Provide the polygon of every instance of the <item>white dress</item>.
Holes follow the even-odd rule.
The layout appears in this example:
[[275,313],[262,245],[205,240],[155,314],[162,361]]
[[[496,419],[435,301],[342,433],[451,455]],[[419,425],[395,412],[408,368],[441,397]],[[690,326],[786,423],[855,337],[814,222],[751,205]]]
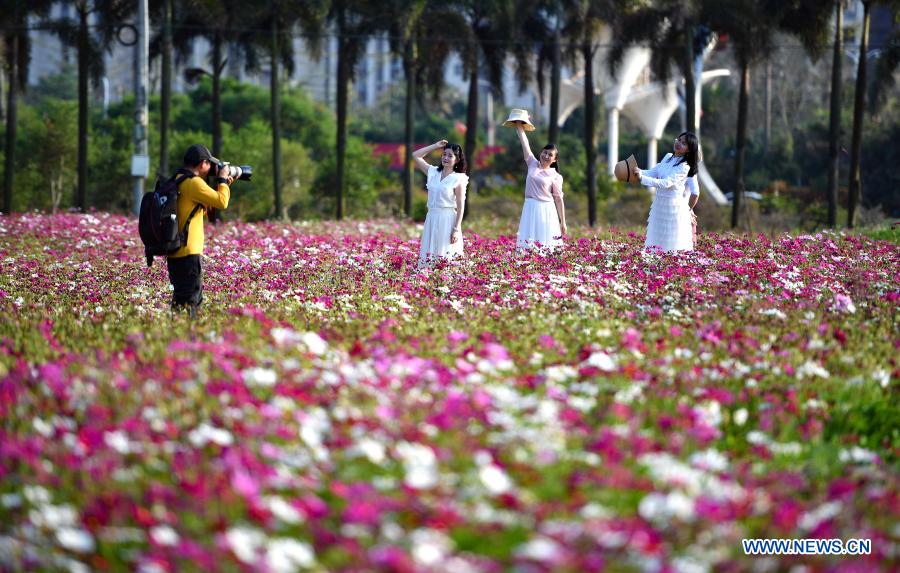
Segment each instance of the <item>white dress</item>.
[[656,166],[642,172],[640,184],[657,189],[649,214],[645,246],[658,248],[664,251],[693,250],[692,226],[686,190],[689,168],[688,163],[668,153]]
[[557,197],[562,198],[563,176],[554,168],[542,169],[539,161],[530,152],[526,160],[528,168],[526,183],[525,201],[517,235],[517,248],[527,250],[538,248],[545,250],[553,250],[564,243],[560,238],[562,234],[556,206],[553,200]]
[[465,199],[465,191],[468,181],[468,176],[463,173],[453,172],[441,180],[441,168],[434,166],[430,166],[427,175],[428,205],[428,211],[425,222],[420,246],[419,267],[432,264],[442,257],[452,258],[463,254],[463,239],[461,235],[456,243],[450,243],[450,237],[455,225],[457,213],[457,208],[455,190],[459,185],[463,185],[463,199]]

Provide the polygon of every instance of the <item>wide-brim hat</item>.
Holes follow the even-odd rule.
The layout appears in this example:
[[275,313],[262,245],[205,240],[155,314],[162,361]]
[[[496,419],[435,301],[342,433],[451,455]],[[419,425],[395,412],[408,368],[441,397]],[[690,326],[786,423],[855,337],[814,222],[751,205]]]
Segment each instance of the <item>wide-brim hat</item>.
[[535,127],[531,122],[527,111],[523,109],[512,109],[507,120],[502,125],[506,127],[517,127],[518,123],[516,122],[524,122],[523,129],[526,131],[534,131]]
[[633,172],[638,165],[633,154],[626,159],[617,163],[614,168],[614,174],[617,180],[621,182],[632,183],[637,183],[638,181]]

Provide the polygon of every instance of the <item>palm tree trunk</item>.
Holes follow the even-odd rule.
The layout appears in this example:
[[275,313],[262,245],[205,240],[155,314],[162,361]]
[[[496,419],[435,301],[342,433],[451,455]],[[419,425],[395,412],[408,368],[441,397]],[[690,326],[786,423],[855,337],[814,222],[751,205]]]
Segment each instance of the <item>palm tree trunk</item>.
[[416,56],[415,37],[411,36],[407,41],[404,52],[403,63],[407,84],[405,103],[405,122],[404,145],[405,143],[403,174],[403,198],[404,212],[407,217],[411,217],[412,213],[413,161],[412,157],[413,147],[413,137],[414,107],[416,87]]
[[694,38],[694,26],[688,26],[686,30],[686,38],[684,54],[685,60],[684,70],[685,82],[685,107],[686,119],[685,123],[687,131],[696,133],[697,129],[696,116],[696,79],[694,76],[694,52],[693,48]]
[[88,147],[88,59],[89,40],[87,19],[88,15],[86,8],[80,8],[79,13],[78,50],[78,96],[79,102],[78,125],[78,163],[77,186],[76,207],[83,212],[86,208],[87,163]]
[[335,191],[336,203],[336,220],[341,220],[343,216],[343,193],[346,140],[347,103],[348,95],[349,73],[347,62],[348,52],[348,39],[344,38],[343,18],[340,18],[338,28],[339,35],[338,44],[337,80],[336,90],[337,106],[336,169],[336,187]]
[[827,191],[828,215],[827,223],[830,228],[837,225],[837,199],[839,180],[839,147],[840,127],[841,93],[842,34],[843,18],[842,1],[835,2],[836,7],[835,30],[833,53],[830,116],[829,142],[828,186]]
[[280,53],[278,20],[273,13],[272,23],[271,68],[270,85],[271,103],[272,148],[273,156],[273,182],[275,217],[285,219],[286,215],[282,202],[281,155],[280,141],[281,137],[281,117],[279,71],[278,57]]
[[588,191],[588,211],[589,223],[591,227],[595,226],[597,219],[597,193],[596,170],[596,152],[595,131],[596,117],[594,88],[592,64],[593,58],[593,46],[587,42],[582,45],[582,52],[585,73],[584,80],[585,113],[584,138],[584,145],[586,157],[586,175]]
[[[222,33],[218,30],[214,33],[213,40],[212,83],[212,135],[213,139],[212,154],[217,158],[221,159],[222,145],[222,132],[221,125],[222,121],[221,106],[221,74],[224,67],[222,64],[222,52],[223,42]],[[218,223],[219,217],[217,209],[208,209],[208,216],[211,223]]]
[[7,64],[7,107],[5,141],[3,205],[3,212],[9,215],[12,211],[12,190],[14,179],[14,168],[16,135],[18,76],[17,72],[19,35],[14,31],[8,43],[9,49]]
[[478,95],[479,89],[478,84],[479,72],[476,55],[476,60],[472,65],[469,75],[469,86],[468,97],[465,142],[465,153],[467,157],[468,171],[470,174],[472,169],[475,159],[477,129],[478,125]]
[[173,0],[164,0],[162,44],[162,64],[160,118],[160,160],[159,175],[166,178],[169,173],[168,157],[169,153],[169,132],[171,97],[172,81],[172,26]]
[[739,215],[744,193],[744,182],[743,175],[748,109],[750,74],[749,62],[743,61],[741,65],[741,82],[739,95],[735,161],[734,170],[736,181],[732,204],[731,228],[737,228],[739,219]]
[[548,138],[550,143],[558,143],[559,128],[558,124],[561,74],[560,33],[560,19],[557,14],[552,50],[552,61],[550,95],[549,129]]
[[855,226],[856,212],[861,196],[861,175],[860,171],[861,147],[861,139],[864,119],[867,65],[867,57],[870,15],[870,1],[863,1],[864,10],[855,90],[854,113],[850,161],[850,175],[848,205],[848,215],[847,224],[850,229]]
[[223,38],[221,32],[216,31],[213,38],[212,87],[212,113],[213,147],[212,152],[215,157],[219,157],[222,151],[222,141],[221,124],[222,120],[221,109],[221,87],[222,59]]

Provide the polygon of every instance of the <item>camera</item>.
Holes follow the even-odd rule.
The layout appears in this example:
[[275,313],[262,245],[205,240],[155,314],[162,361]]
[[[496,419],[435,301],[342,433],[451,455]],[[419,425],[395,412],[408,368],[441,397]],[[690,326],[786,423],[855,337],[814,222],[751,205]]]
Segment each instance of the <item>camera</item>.
[[248,165],[237,166],[231,165],[228,162],[211,162],[209,176],[214,178],[219,177],[231,177],[237,180],[241,180],[250,181],[252,174],[252,167]]

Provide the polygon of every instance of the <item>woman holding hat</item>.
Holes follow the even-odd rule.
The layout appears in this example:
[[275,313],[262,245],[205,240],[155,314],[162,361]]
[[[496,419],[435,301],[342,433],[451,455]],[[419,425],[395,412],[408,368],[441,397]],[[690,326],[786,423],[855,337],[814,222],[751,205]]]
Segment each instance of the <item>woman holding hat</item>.
[[[461,229],[468,178],[465,172],[467,165],[465,155],[460,145],[450,143],[446,140],[442,140],[415,151],[413,155],[416,166],[427,176],[428,209],[420,246],[419,267],[431,265],[442,257],[448,258],[463,255],[463,241]],[[441,162],[440,167],[431,165],[424,160],[425,155],[437,149],[442,149]]]
[[[553,250],[562,244],[562,238],[567,232],[563,196],[563,178],[558,169],[558,148],[553,144],[548,144],[542,150],[539,158],[534,157],[524,130],[535,130],[524,110],[513,110],[505,125],[514,124],[517,130],[527,168],[524,204],[517,237],[517,248],[524,249],[545,248]],[[524,117],[518,117],[515,112],[524,112]]]
[[691,211],[686,196],[689,180],[697,174],[699,159],[699,145],[697,136],[691,132],[684,132],[675,139],[673,153],[669,153],[653,168],[645,170],[634,167],[633,173],[642,185],[655,188],[656,192],[649,215],[645,247],[654,247],[664,251],[693,250]]

